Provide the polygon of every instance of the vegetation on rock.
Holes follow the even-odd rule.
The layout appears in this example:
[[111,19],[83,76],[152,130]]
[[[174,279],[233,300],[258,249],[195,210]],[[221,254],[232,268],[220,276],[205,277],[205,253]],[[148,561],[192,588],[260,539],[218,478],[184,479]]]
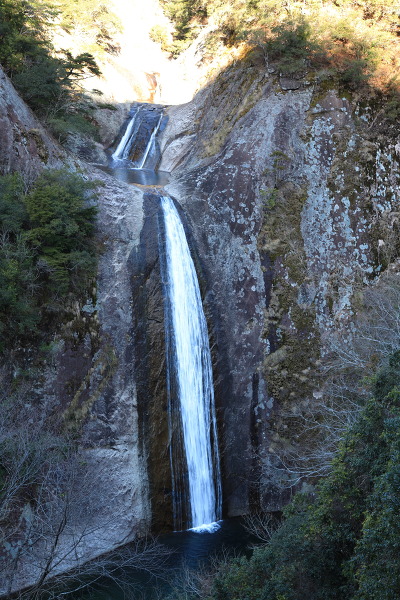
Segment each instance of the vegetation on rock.
[[93,195],[93,183],[86,182],[78,175],[64,170],[44,171],[29,191],[25,191],[22,178],[17,174],[0,177],[0,326],[2,350],[17,339],[37,333],[41,320],[64,310],[67,299],[78,298],[86,291],[89,281],[95,275],[96,255],[93,239],[96,208],[92,203]]
[[[52,132],[60,141],[64,141],[68,132],[79,132],[95,136],[96,128],[91,113],[90,104],[85,98],[80,83],[84,79],[101,73],[94,57],[101,51],[115,52],[112,42],[112,36],[119,24],[104,4],[87,0],[78,3],[71,0],[32,0],[0,0],[0,63],[27,104],[45,121]],[[65,50],[56,51],[52,42],[52,34],[56,25],[60,26],[69,31],[79,27],[90,31],[92,44],[87,45],[88,50],[75,55]]]
[[398,74],[399,70],[399,49],[398,36],[399,30],[398,3],[394,0],[384,3],[373,0],[349,0],[331,1],[302,0],[295,2],[283,2],[279,0],[235,0],[227,5],[219,0],[204,0],[193,3],[189,0],[163,0],[164,10],[175,25],[175,45],[172,50],[174,54],[181,51],[193,40],[199,29],[207,22],[212,26],[206,44],[215,48],[216,42],[228,47],[243,43],[249,47],[258,48],[264,59],[266,67],[284,76],[300,77],[310,70],[317,82],[330,81],[353,90],[372,87],[384,94],[387,107],[387,119],[392,120],[398,118],[400,103]]

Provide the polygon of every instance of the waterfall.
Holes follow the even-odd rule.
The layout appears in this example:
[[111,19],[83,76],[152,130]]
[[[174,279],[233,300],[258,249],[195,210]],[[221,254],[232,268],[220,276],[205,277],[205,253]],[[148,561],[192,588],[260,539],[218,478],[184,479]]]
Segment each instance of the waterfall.
[[130,121],[129,121],[118,145],[111,157],[113,161],[130,160],[131,168],[143,169],[146,167],[154,170],[159,158],[159,153],[157,150],[156,137],[161,125],[164,114],[163,107],[146,104],[137,104],[132,108]]
[[158,121],[156,126],[151,135],[148,143],[142,160],[138,168],[143,169],[151,149],[152,149],[155,144],[155,142],[156,136],[158,131],[163,117],[163,113],[161,113],[161,114]]
[[[181,220],[171,198],[163,196],[161,201],[165,238],[165,250],[163,254],[162,271],[165,293],[168,385],[170,432],[171,439],[170,448],[171,468],[173,476],[174,520],[179,524],[179,497],[183,492],[179,489],[186,478],[177,473],[178,468],[184,469],[184,465],[174,465],[173,457],[181,437],[184,450],[182,463],[186,462],[187,478],[186,510],[190,527],[198,531],[211,531],[219,526],[214,522],[221,518],[221,485],[211,361],[207,327],[202,304],[197,276]],[[177,402],[180,419],[181,434],[175,434],[176,425],[173,410]]]
[[119,143],[115,151],[112,155],[112,159],[115,160],[127,158],[124,156],[127,145],[131,138],[138,110],[136,110],[128,124],[124,134]]
[[[175,529],[190,527],[196,531],[213,531],[219,527],[216,521],[220,520],[222,512],[221,502],[222,496],[211,358],[206,320],[204,315],[197,276],[182,223],[173,201],[167,196],[162,196],[160,216],[162,230],[165,236],[160,242],[161,272],[164,288],[168,407],[169,445],[171,471],[174,520]],[[124,161],[127,170],[143,173],[155,168],[160,156],[156,140],[163,118],[163,107],[144,104],[137,104],[131,113],[132,117],[112,157],[116,161]]]

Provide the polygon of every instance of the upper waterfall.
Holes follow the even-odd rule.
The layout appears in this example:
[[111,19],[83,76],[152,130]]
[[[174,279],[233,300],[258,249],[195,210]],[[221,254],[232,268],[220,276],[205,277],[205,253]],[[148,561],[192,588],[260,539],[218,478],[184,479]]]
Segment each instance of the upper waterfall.
[[128,159],[134,168],[155,170],[159,161],[160,155],[157,143],[157,134],[161,126],[163,117],[163,106],[141,103],[137,103],[132,108],[130,114],[130,119],[125,126],[125,130],[111,158],[116,162]]
[[[221,484],[211,359],[207,327],[196,273],[183,226],[171,197],[163,196],[161,202],[165,232],[165,252],[161,267],[165,289],[168,384],[169,402],[171,468],[173,474],[174,516],[176,525],[180,523],[179,504],[183,501],[192,528],[210,530],[211,524],[221,518]],[[176,445],[183,443],[183,459],[186,464],[188,482],[177,471],[185,466],[174,464],[173,456],[177,451]],[[180,415],[179,424],[175,422],[175,411]],[[186,484],[189,494],[179,487]],[[183,433],[181,440],[180,427]]]

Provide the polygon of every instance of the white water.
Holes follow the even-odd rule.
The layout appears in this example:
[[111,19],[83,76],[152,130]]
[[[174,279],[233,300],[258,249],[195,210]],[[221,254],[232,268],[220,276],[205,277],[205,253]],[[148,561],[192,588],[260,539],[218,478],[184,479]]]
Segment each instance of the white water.
[[154,145],[155,143],[155,139],[157,134],[163,117],[163,113],[161,113],[157,124],[155,128],[152,133],[148,143],[141,163],[139,167],[138,168],[142,170],[144,166],[148,156],[151,149]]
[[112,159],[117,160],[127,158],[124,156],[124,152],[132,133],[136,118],[137,112],[136,112],[131,119],[123,136],[120,141],[116,150],[112,155]]
[[204,315],[197,276],[186,238],[184,229],[172,199],[164,196],[161,200],[165,227],[166,249],[166,271],[165,275],[168,309],[171,322],[173,347],[168,369],[173,369],[176,374],[188,475],[188,484],[190,500],[190,527],[199,532],[215,530],[219,526],[214,522],[221,518],[221,489],[213,385],[211,359],[206,321]]

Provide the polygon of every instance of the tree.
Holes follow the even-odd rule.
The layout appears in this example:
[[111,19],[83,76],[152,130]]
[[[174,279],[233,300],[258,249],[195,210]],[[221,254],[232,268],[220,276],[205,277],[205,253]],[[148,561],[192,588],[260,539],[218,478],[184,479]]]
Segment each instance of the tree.
[[0,349],[20,338],[36,334],[42,317],[56,308],[59,314],[69,294],[77,298],[85,294],[96,268],[96,248],[94,242],[95,219],[97,210],[94,204],[93,183],[85,181],[82,177],[64,170],[48,170],[39,177],[27,193],[24,189],[22,178],[17,174],[0,177],[0,326],[1,338]]
[[96,56],[102,51],[114,54],[118,53],[119,49],[115,42],[116,34],[121,30],[121,23],[117,16],[110,9],[109,3],[101,0],[58,0],[57,5],[60,12],[60,23],[62,28],[71,33],[77,33],[80,37],[84,36],[88,37],[88,41]]
[[351,600],[391,600],[398,597],[400,589],[400,570],[398,560],[400,545],[400,529],[398,525],[400,469],[400,443],[398,434],[400,423],[400,350],[389,356],[384,367],[379,370],[373,381],[373,396],[369,399],[343,437],[334,458],[331,471],[317,486],[313,494],[297,493],[284,512],[282,523],[275,531],[270,531],[268,521],[262,533],[264,543],[255,549],[250,559],[244,558],[236,559],[218,571],[208,596],[209,600],[304,600],[334,600],[345,598]]
[[0,593],[15,593],[20,600],[47,598],[59,598],[89,586],[104,578],[109,578],[123,587],[129,588],[129,570],[137,569],[161,576],[165,570],[170,551],[151,538],[137,539],[127,546],[91,561],[95,550],[96,536],[102,536],[115,517],[110,518],[110,523],[99,521],[93,511],[99,492],[102,475],[91,466],[85,451],[79,448],[77,442],[54,430],[56,424],[48,425],[43,415],[35,414],[26,391],[9,401],[5,393],[0,402]]
[[[53,47],[51,32],[60,16],[60,6],[56,0],[0,0],[0,62],[23,98],[38,115],[46,120],[49,128],[58,135],[60,126],[55,120],[67,122],[68,130],[96,136],[96,129],[90,116],[91,108],[82,90],[81,84],[82,80],[101,73],[93,55],[87,50],[79,53],[75,56],[67,50],[57,50]],[[87,29],[91,32],[97,28],[87,23]],[[105,25],[102,21],[102,35],[106,35]],[[78,10],[81,19],[82,13],[82,1]],[[59,141],[65,141],[66,136],[59,135]]]
[[62,170],[44,172],[37,180],[33,189],[25,198],[25,203],[30,222],[30,228],[25,237],[30,245],[35,248],[42,265],[42,269],[48,268],[46,277],[50,292],[65,295],[71,288],[80,290],[87,285],[88,279],[93,275],[96,262],[94,257],[95,251],[92,241],[97,210],[95,206],[88,204],[86,197],[88,191],[93,188],[93,183],[84,181],[81,177]]

